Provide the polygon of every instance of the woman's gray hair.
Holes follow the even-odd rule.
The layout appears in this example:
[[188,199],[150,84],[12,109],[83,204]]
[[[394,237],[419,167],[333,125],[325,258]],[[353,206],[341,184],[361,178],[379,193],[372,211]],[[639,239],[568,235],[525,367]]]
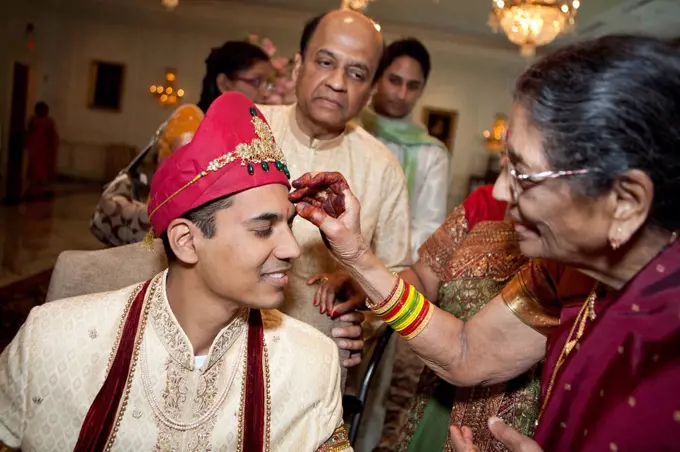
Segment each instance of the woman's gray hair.
[[575,190],[583,195],[598,196],[608,191],[617,177],[632,169],[643,170],[654,183],[654,199],[650,215],[651,222],[668,230],[680,230],[680,103],[680,52],[667,41],[648,37],[608,36],[563,47],[533,64],[516,81],[514,100],[527,109],[531,123],[542,134],[544,151],[551,165],[557,170],[591,169],[589,173],[568,179]]

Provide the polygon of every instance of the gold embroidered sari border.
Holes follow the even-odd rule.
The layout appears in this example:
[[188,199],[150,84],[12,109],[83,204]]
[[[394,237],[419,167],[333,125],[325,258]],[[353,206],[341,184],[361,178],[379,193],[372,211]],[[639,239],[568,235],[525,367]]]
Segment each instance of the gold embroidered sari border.
[[501,293],[501,297],[508,308],[513,314],[525,324],[543,335],[547,335],[551,330],[559,325],[559,318],[551,315],[541,303],[536,299],[524,280],[523,276],[520,272],[516,277],[505,286]]

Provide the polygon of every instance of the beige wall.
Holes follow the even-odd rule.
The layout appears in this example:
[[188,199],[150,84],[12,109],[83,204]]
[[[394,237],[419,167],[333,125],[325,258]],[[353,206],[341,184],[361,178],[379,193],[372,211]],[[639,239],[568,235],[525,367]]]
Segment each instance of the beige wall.
[[[85,2],[78,0],[45,1],[43,6],[36,0],[30,6],[2,5],[0,9],[9,9],[0,19],[3,42],[15,44],[0,49],[0,121],[2,127],[2,172],[5,172],[6,134],[9,111],[10,68],[12,60],[19,58],[29,61],[34,69],[35,99],[44,99],[49,103],[64,143],[59,160],[60,173],[100,179],[105,174],[106,146],[118,143],[142,147],[169,112],[159,107],[148,91],[148,85],[161,82],[165,67],[177,67],[179,86],[185,89],[187,101],[196,101],[199,95],[205,59],[210,49],[229,39],[239,39],[250,33],[257,33],[271,38],[285,56],[295,52],[303,23],[311,14],[224,3],[202,2],[193,8],[183,4],[173,13],[164,12],[159,2],[129,0]],[[478,47],[471,44],[458,42],[452,37],[423,30],[403,29],[382,24],[388,41],[406,35],[420,37],[430,49],[433,59],[433,70],[429,85],[420,105],[458,110],[459,118],[452,162],[452,202],[459,202],[466,194],[469,174],[484,171],[487,157],[481,145],[481,131],[490,127],[496,112],[508,112],[510,105],[510,89],[513,79],[525,63],[515,52]],[[90,61],[100,59],[124,63],[127,68],[122,113],[115,113],[91,110],[86,107]],[[28,20],[36,24],[37,48],[27,56],[23,43],[23,28]]]

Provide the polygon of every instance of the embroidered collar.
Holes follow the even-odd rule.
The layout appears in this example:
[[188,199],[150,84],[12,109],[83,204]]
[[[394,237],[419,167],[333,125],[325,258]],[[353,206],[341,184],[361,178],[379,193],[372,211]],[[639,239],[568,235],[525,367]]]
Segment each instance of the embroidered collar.
[[[159,290],[151,291],[153,298],[148,301],[151,305],[149,314],[151,322],[158,336],[169,354],[176,362],[189,370],[195,370],[195,359],[193,347],[178,322],[170,307],[167,297],[166,288],[167,275],[168,269],[155,276],[152,282]],[[248,309],[242,308],[234,319],[218,333],[208,352],[206,362],[199,370],[203,373],[212,367],[226,352],[235,342],[238,337],[245,331],[247,325]]]

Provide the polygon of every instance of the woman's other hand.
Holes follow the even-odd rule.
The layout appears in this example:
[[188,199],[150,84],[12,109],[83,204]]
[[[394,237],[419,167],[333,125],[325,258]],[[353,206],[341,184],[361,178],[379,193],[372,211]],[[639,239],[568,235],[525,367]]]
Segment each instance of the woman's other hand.
[[[507,447],[510,452],[543,452],[541,448],[535,441],[519,432],[506,424],[499,417],[491,417],[488,422],[488,426],[493,436]],[[456,452],[479,452],[480,450],[473,442],[472,431],[467,427],[460,428],[454,425],[449,428],[451,443]]]
[[323,273],[312,276],[307,282],[307,285],[318,284],[314,298],[314,305],[319,307],[321,314],[325,313],[334,318],[340,315],[359,309],[365,309],[365,303],[366,295],[359,285],[354,282],[345,270],[340,269],[335,272],[328,274]]

